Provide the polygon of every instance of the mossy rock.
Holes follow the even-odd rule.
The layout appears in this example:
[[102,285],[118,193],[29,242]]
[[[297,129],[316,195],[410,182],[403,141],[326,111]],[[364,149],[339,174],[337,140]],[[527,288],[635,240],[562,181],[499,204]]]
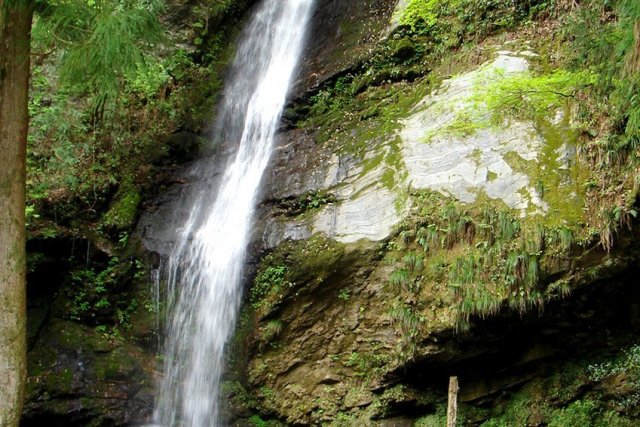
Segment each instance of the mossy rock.
[[101,224],[103,228],[119,231],[127,230],[133,226],[137,218],[138,212],[138,208],[142,199],[141,195],[136,186],[131,183],[122,183],[108,210],[102,217]]
[[130,379],[140,372],[139,361],[124,347],[119,347],[108,353],[96,354],[94,361],[94,374],[97,379],[101,381],[109,381]]
[[402,61],[407,60],[415,56],[416,52],[416,47],[412,40],[408,37],[404,37],[392,45],[392,56],[397,59]]

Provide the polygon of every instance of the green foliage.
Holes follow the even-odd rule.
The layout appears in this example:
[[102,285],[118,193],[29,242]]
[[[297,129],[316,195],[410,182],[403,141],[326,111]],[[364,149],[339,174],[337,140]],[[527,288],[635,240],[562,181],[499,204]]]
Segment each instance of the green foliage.
[[440,427],[446,424],[446,415],[441,415],[431,414],[433,415],[428,415],[421,417],[415,421],[414,427]]
[[107,98],[113,99],[122,89],[124,80],[137,80],[141,71],[144,76],[149,58],[147,52],[162,40],[162,28],[158,18],[162,5],[158,0],[144,1],[137,0],[115,1],[104,0],[93,2],[78,0],[64,0],[50,3],[49,9],[44,16],[54,39],[64,44],[64,53],[60,77],[63,82],[90,93],[96,94],[96,107],[101,108]]
[[403,258],[404,263],[411,272],[420,271],[423,267],[423,255],[416,252],[411,251],[406,254]]
[[381,344],[374,344],[370,352],[350,352],[342,362],[344,366],[353,370],[355,376],[365,380],[373,375],[380,375],[388,365],[389,361],[389,354],[381,350]]
[[141,195],[132,183],[124,183],[120,188],[114,199],[114,201],[109,209],[103,216],[101,224],[103,227],[115,229],[117,231],[126,230],[132,227],[137,217],[139,205],[141,201]]
[[411,0],[398,18],[401,24],[410,27],[412,31],[432,38],[439,49],[447,49],[457,45],[466,38],[480,38],[499,30],[512,28],[519,21],[528,17],[530,7],[536,5],[538,1],[527,1],[505,2],[501,0]]
[[588,214],[598,235],[601,244],[605,250],[611,250],[616,235],[626,224],[627,215],[617,220],[613,211],[617,207],[622,207],[623,212],[633,208],[637,194],[631,181],[623,178],[636,173],[640,135],[640,106],[637,95],[640,84],[640,75],[638,65],[638,40],[635,28],[640,17],[640,9],[637,2],[624,0],[617,1],[597,0],[588,0],[570,14],[563,24],[561,33],[566,41],[571,41],[571,47],[564,49],[557,55],[563,67],[576,72],[587,70],[594,76],[594,83],[585,94],[583,103],[577,115],[577,126],[584,131],[587,158],[595,178],[590,181],[587,191],[591,204]]
[[268,427],[269,423],[261,418],[259,415],[254,415],[249,418],[249,422],[251,422],[253,426],[258,427]]
[[409,285],[409,275],[407,269],[395,269],[391,274],[389,278],[389,282],[394,286],[399,287],[403,287]]
[[[426,316],[440,305],[453,307],[457,330],[466,330],[473,318],[483,318],[494,315],[505,307],[523,313],[532,309],[541,309],[547,299],[566,297],[571,291],[571,284],[567,276],[546,284],[546,268],[566,268],[563,264],[574,245],[574,225],[550,226],[534,220],[522,221],[515,217],[513,211],[485,199],[474,205],[463,204],[434,192],[424,191],[411,194],[418,215],[403,224],[394,245],[386,245],[391,263],[403,262],[394,268],[389,277],[392,292],[399,293],[402,300],[415,305],[413,313],[418,317]],[[430,251],[424,256],[414,248],[426,248]],[[394,306],[394,317],[402,318],[401,312]],[[440,288],[446,292],[446,297],[440,293]],[[412,269],[415,261],[418,268]]]
[[[466,106],[456,111],[454,120],[442,128],[427,134],[424,139],[427,143],[435,136],[449,135],[463,137],[475,134],[478,130],[494,126],[502,127],[508,118],[526,119],[537,123],[543,118],[552,121],[558,110],[567,111],[573,105],[579,103],[586,90],[595,84],[596,77],[593,73],[586,71],[573,72],[561,69],[545,74],[537,75],[529,71],[507,75],[502,71],[489,67],[479,74],[474,84],[474,92]],[[487,118],[486,109],[491,115]]]
[[71,274],[71,286],[69,289],[71,303],[69,307],[69,318],[76,320],[80,320],[88,316],[94,316],[94,311],[103,312],[111,307],[110,297],[111,299],[110,291],[114,287],[119,276],[120,260],[116,257],[112,257],[106,267],[100,271],[97,271],[92,268],[87,268],[73,271]]
[[502,303],[500,293],[483,277],[486,270],[491,268],[490,265],[485,265],[485,260],[474,253],[456,258],[450,268],[449,273],[449,286],[453,291],[454,298],[457,302],[458,312],[458,318],[457,327],[464,330],[472,315],[483,318],[497,313]]
[[396,301],[390,311],[392,323],[400,335],[399,347],[396,351],[400,361],[403,362],[413,359],[418,344],[416,341],[420,334],[424,319],[414,312],[413,308],[399,301]]
[[636,407],[640,402],[640,345],[633,345],[622,352],[616,357],[601,363],[588,365],[589,378],[591,381],[600,382],[617,376],[624,379],[626,386],[624,388],[625,392],[618,395],[615,400],[617,405],[627,409]]
[[554,115],[556,110],[567,107],[570,102],[577,102],[580,93],[595,83],[595,77],[590,71],[579,71],[573,72],[559,69],[548,74],[536,75],[530,72],[517,73],[511,76],[501,76],[488,83],[481,78],[476,84],[474,98],[475,105],[471,108],[477,110],[477,104],[485,104],[491,113],[494,123],[502,124],[505,116],[525,118],[535,120],[550,114]]
[[[589,0],[570,18],[565,28],[565,37],[575,40],[570,50],[564,52],[568,65],[576,69],[587,69],[595,72],[597,77],[593,91],[594,102],[588,114],[591,121],[602,115],[608,116],[613,126],[614,135],[610,142],[617,151],[625,152],[637,148],[640,140],[640,104],[636,95],[640,82],[640,51],[637,37],[634,33],[634,28],[640,16],[640,8],[637,2],[630,0],[624,0],[612,3],[604,0]],[[604,97],[602,102],[596,97]]]
[[285,266],[281,265],[276,266],[268,266],[259,272],[256,276],[251,292],[251,298],[253,302],[254,308],[259,308],[263,303],[262,299],[272,292],[278,293],[284,288],[287,283],[285,279],[287,271]]
[[482,427],[505,427],[519,425],[527,425],[528,418],[531,414],[531,399],[523,392],[511,397],[509,404],[505,412],[501,417],[488,420],[482,424]]
[[337,200],[334,195],[325,191],[311,191],[301,195],[294,199],[286,199],[278,203],[280,207],[286,210],[286,214],[292,216],[300,215],[304,213],[314,211],[328,204],[335,203]]
[[400,23],[404,25],[408,25],[415,29],[420,24],[427,28],[432,27],[437,22],[438,16],[438,6],[446,2],[442,0],[411,0],[403,11],[400,17]]
[[263,343],[270,343],[278,337],[282,331],[283,327],[283,322],[280,320],[270,320],[262,329],[260,338]]
[[609,377],[621,374],[629,374],[632,376],[637,376],[640,372],[640,345],[634,345],[627,349],[618,357],[611,361],[599,364],[590,365],[588,368],[590,375],[590,379],[593,381],[601,381]]
[[[177,29],[165,19],[161,24],[158,18],[163,9],[158,1],[99,1],[63,0],[48,3],[34,19],[32,43],[33,58],[29,110],[31,121],[28,143],[27,172],[27,197],[29,229],[32,236],[41,235],[43,222],[49,221],[82,234],[78,229],[82,224],[100,222],[100,233],[126,231],[135,220],[142,195],[157,174],[156,168],[184,160],[188,147],[176,146],[168,136],[180,128],[196,135],[209,123],[221,82],[220,75],[232,50],[226,47],[234,35],[233,31],[216,32],[215,41],[207,34],[215,27],[233,25],[240,1],[207,2],[202,11],[194,11],[201,6],[187,6],[195,21],[208,22],[202,29],[209,42],[194,51],[179,28],[190,28],[191,23],[181,23]],[[109,205],[112,209],[108,215],[102,215]],[[222,13],[219,17],[211,18],[213,13]]]
[[422,226],[417,230],[416,235],[418,244],[420,245],[425,252],[429,251],[429,248],[436,248],[439,244],[439,238],[437,226],[434,224],[430,224],[427,226]]
[[338,298],[344,301],[348,301],[350,297],[350,292],[348,289],[344,288],[339,291]]
[[597,411],[597,407],[595,403],[589,400],[578,400],[567,407],[553,412],[550,417],[548,425],[550,427],[583,426],[593,425],[593,420]]

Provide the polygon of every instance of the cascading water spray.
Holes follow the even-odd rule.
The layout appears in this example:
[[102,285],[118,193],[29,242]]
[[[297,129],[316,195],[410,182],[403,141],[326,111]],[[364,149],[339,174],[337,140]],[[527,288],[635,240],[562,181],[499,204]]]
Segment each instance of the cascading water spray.
[[216,128],[216,136],[230,143],[239,143],[236,156],[227,167],[213,204],[204,192],[197,198],[179,241],[169,260],[167,299],[166,341],[163,347],[165,360],[155,414],[155,422],[162,426],[219,426],[219,387],[225,346],[234,328],[241,294],[240,279],[257,191],[272,150],[275,132],[303,45],[304,35],[313,0],[265,0],[258,8],[241,42],[231,72],[232,78],[226,87]]

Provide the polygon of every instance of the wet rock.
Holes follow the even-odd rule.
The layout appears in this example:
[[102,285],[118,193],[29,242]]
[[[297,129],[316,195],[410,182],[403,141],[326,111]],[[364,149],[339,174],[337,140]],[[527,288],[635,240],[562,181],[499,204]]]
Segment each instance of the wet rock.
[[55,426],[84,425],[119,425],[149,422],[154,395],[154,382],[152,372],[155,366],[155,360],[134,346],[116,338],[110,338],[87,327],[71,321],[57,321],[49,323],[29,353],[27,395],[22,424],[26,426],[48,425]]

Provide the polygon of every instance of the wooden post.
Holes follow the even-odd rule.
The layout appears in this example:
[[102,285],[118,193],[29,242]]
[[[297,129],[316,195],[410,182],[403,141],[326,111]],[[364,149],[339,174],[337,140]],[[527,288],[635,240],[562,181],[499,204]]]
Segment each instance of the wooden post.
[[457,397],[459,389],[458,380],[458,376],[451,376],[449,382],[448,399],[447,422],[447,427],[455,427],[457,418]]

